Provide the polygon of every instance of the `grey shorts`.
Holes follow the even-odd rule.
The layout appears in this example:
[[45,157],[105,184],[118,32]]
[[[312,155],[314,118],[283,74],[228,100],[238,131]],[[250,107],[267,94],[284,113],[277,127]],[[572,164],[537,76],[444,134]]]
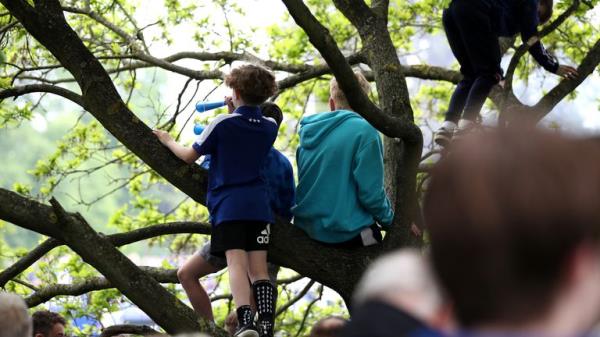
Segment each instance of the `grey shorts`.
[[[202,246],[200,250],[196,253],[200,256],[210,264],[219,270],[225,269],[227,267],[227,263],[226,259],[221,257],[215,256],[210,254],[211,248],[210,242]],[[280,267],[269,262],[267,266],[268,268],[268,272],[270,280],[274,282],[276,281],[277,277]]]

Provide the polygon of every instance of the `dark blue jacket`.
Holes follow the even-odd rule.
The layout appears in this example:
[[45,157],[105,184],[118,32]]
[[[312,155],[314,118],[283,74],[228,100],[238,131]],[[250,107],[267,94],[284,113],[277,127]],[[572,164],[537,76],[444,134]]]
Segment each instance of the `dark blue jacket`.
[[[288,221],[292,219],[292,214],[291,210],[295,203],[295,184],[293,171],[293,167],[287,158],[280,152],[272,147],[267,156],[264,169],[264,176],[268,186],[269,193],[270,205],[274,213]],[[210,155],[206,155],[200,166],[208,170],[210,167]]]
[[557,60],[547,52],[539,40],[537,27],[539,23],[538,8],[539,4],[539,0],[483,0],[495,7],[496,16],[493,21],[498,36],[507,37],[511,37],[520,33],[524,43],[528,43],[533,38],[538,40],[530,46],[529,52],[540,65],[547,70],[554,73],[558,70],[559,64]]
[[273,119],[263,117],[259,107],[242,106],[236,109],[233,113],[219,116],[206,128],[192,146],[199,155],[211,155],[211,166],[209,172],[207,203],[213,225],[217,225],[223,222],[236,220],[273,222],[273,214],[270,206],[268,189],[263,170],[267,156],[276,138],[278,127]]

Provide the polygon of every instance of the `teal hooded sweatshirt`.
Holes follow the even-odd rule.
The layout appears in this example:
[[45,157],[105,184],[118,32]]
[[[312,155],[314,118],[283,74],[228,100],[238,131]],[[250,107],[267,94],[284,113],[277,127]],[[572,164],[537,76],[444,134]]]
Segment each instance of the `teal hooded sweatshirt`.
[[383,226],[389,226],[394,218],[390,202],[386,195],[384,187],[383,145],[379,132],[357,113],[345,110],[337,110],[313,115],[303,118],[300,123],[300,144],[297,151],[297,158],[299,181],[297,188],[296,205],[293,209],[294,224],[305,231],[310,237],[318,241],[329,243],[341,243],[359,235],[362,230],[376,222]]

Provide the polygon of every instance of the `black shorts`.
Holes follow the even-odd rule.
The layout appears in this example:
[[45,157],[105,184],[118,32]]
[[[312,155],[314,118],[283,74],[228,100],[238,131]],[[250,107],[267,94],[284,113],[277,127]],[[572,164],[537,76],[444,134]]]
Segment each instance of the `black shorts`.
[[231,221],[229,222],[224,222],[212,228],[211,241],[211,254],[217,256],[225,256],[226,250],[239,249],[249,251],[264,251],[268,250],[270,238],[270,224],[259,221]]

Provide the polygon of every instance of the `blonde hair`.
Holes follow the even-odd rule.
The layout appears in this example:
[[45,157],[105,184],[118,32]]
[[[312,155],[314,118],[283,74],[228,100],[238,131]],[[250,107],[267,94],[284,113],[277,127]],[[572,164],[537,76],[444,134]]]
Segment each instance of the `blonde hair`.
[[14,294],[2,292],[0,292],[0,337],[30,337],[32,333],[32,324],[31,319],[27,311],[27,307],[22,298]]
[[[348,108],[349,104],[345,95],[339,87],[338,83],[335,77],[330,81],[330,95],[334,102],[337,108]],[[371,85],[365,77],[360,71],[355,71],[354,73],[358,81],[361,88],[365,94],[369,94],[371,90]]]

